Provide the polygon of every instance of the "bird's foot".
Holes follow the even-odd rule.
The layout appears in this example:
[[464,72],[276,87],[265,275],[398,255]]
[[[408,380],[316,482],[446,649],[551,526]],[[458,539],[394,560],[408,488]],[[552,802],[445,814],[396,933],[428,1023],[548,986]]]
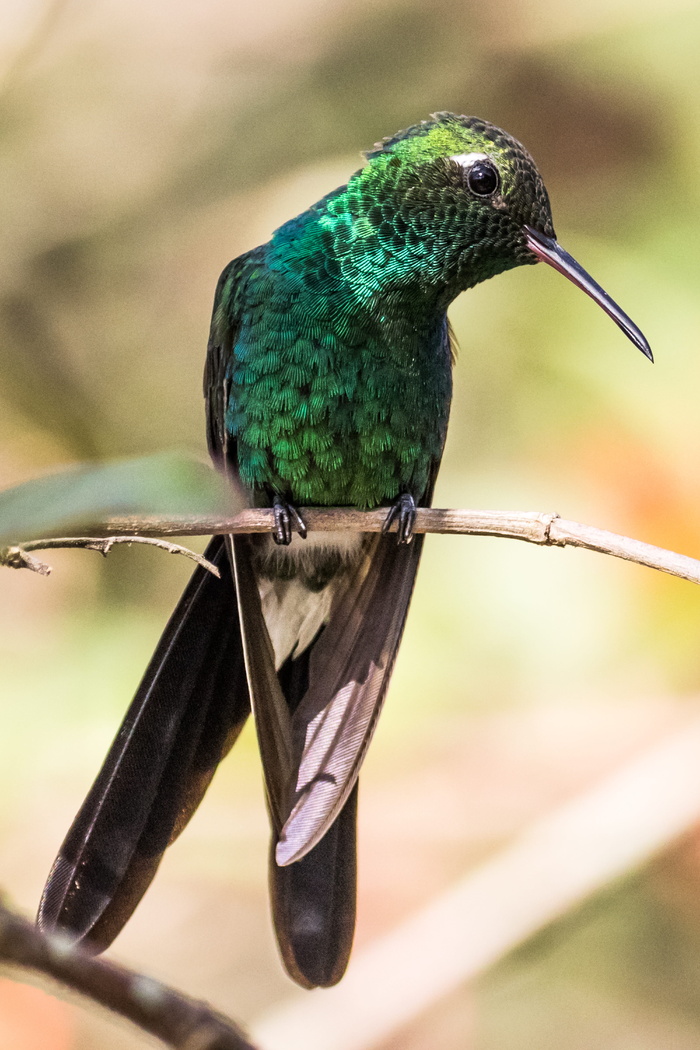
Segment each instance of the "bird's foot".
[[279,495],[275,495],[273,503],[274,519],[274,526],[272,534],[274,542],[278,545],[290,545],[293,533],[296,530],[302,538],[306,538],[307,530],[303,520],[296,509]]
[[393,523],[397,520],[397,544],[408,544],[412,541],[416,515],[416,506],[414,498],[409,494],[403,493],[390,507],[382,528],[382,534],[388,533]]

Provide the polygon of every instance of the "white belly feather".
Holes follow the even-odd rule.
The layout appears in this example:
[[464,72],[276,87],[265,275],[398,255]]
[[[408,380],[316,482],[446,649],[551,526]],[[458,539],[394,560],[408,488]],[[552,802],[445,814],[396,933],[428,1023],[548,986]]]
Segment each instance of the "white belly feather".
[[320,590],[310,590],[305,579],[311,576],[325,553],[340,554],[341,560],[349,568],[357,562],[368,537],[356,532],[311,532],[304,540],[295,534],[289,546],[275,545],[271,538],[265,537],[264,545],[257,548],[258,584],[263,613],[275,654],[276,670],[291,656],[298,655],[310,644],[322,625],[328,621],[336,592],[346,583],[347,575],[341,571]]

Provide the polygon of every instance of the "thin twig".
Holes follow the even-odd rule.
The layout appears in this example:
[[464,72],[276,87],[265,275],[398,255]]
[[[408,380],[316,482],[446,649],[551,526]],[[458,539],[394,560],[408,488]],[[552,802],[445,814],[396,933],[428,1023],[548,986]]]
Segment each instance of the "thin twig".
[[210,561],[189,548],[150,536],[122,535],[111,535],[106,537],[67,537],[40,539],[0,549],[0,566],[4,565],[13,568],[27,568],[42,575],[49,575],[52,571],[50,566],[31,555],[30,551],[64,548],[78,548],[99,551],[105,558],[116,544],[143,544],[157,547],[169,553],[182,555],[194,561],[217,577],[220,577],[219,569]]
[[129,1020],[143,1030],[161,1039],[167,1046],[181,1050],[256,1050],[238,1026],[202,1001],[193,999],[153,979],[106,960],[97,958],[71,945],[63,935],[45,935],[31,923],[0,905],[0,964],[24,968],[45,975]]

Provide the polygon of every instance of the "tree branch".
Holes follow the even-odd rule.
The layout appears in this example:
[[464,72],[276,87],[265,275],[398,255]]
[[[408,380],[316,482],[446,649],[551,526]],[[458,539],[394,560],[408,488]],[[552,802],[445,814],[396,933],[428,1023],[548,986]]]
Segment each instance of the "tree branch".
[[238,1026],[202,1001],[192,999],[153,979],[75,948],[61,934],[45,935],[31,923],[0,905],[0,965],[16,966],[45,975],[129,1020],[143,1030],[161,1039],[167,1046],[181,1050],[256,1050]]
[[[416,513],[415,533],[426,533],[490,536],[521,540],[543,546],[571,546],[587,549],[639,564],[700,584],[700,561],[635,539],[562,518],[555,513],[461,510],[419,508]],[[47,574],[51,569],[29,556],[29,551],[59,547],[82,547],[106,554],[114,543],[146,543],[189,557],[219,576],[216,567],[194,552],[156,537],[225,534],[256,534],[270,532],[273,526],[273,511],[268,508],[247,509],[233,517],[225,518],[204,515],[195,517],[163,518],[151,516],[108,519],[93,529],[103,536],[35,540],[0,550],[0,563],[16,568],[25,567]],[[381,532],[387,513],[386,508],[364,511],[351,508],[302,508],[301,513],[309,531],[355,531],[372,533]],[[394,523],[389,531],[397,531]]]
[[[428,533],[491,536],[522,540],[544,546],[573,546],[595,551],[640,564],[700,584],[700,561],[638,540],[561,518],[555,513],[461,510],[419,508],[416,514],[415,533]],[[234,517],[225,519],[213,517],[168,519],[144,518],[110,519],[98,532],[148,535],[202,535],[236,533],[264,533],[272,530],[273,510],[262,508],[245,510]],[[347,531],[380,532],[388,511],[383,508],[367,511],[345,508],[302,508],[301,513],[309,531]]]
[[154,546],[173,554],[179,554],[189,558],[216,576],[220,577],[219,569],[207,559],[186,547],[150,536],[119,535],[104,537],[67,537],[40,539],[0,549],[0,565],[18,569],[26,568],[45,576],[51,575],[51,566],[33,557],[29,552],[39,550],[65,548],[79,548],[97,551],[106,557],[115,544],[142,544]]

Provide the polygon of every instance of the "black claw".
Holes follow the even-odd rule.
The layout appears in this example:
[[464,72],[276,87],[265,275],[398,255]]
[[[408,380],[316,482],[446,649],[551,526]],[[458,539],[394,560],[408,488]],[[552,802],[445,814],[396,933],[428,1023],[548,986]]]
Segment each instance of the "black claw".
[[404,493],[390,507],[382,528],[382,533],[388,533],[394,521],[398,519],[397,530],[397,544],[408,544],[412,541],[416,515],[416,505],[413,496]]
[[296,530],[302,538],[306,538],[307,530],[303,520],[295,508],[280,496],[275,495],[273,503],[274,518],[273,541],[279,545],[290,545],[293,533]]

